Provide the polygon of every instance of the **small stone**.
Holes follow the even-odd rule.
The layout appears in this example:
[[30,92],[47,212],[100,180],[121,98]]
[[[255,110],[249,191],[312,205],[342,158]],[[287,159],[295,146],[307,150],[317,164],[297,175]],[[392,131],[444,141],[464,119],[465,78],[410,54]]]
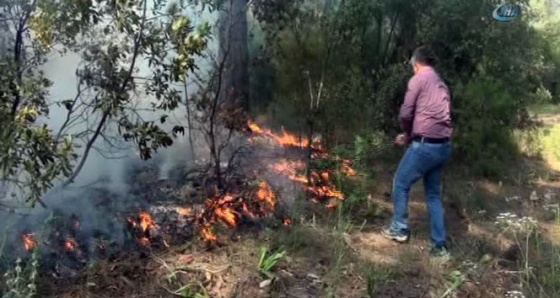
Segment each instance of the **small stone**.
[[546,203],[551,203],[554,199],[556,196],[556,194],[552,192],[548,192],[544,194],[544,196]]
[[537,195],[536,191],[533,191],[530,196],[530,200],[534,202],[534,201],[538,201],[539,199],[538,195]]
[[308,278],[317,280],[320,279],[319,276],[316,275],[312,273],[308,273],[307,276]]
[[272,284],[272,279],[268,279],[266,280],[265,280],[261,282],[260,281],[259,287],[262,289],[268,287]]
[[489,262],[492,261],[493,257],[492,255],[487,253],[488,254],[484,254],[481,259],[480,262],[484,264]]

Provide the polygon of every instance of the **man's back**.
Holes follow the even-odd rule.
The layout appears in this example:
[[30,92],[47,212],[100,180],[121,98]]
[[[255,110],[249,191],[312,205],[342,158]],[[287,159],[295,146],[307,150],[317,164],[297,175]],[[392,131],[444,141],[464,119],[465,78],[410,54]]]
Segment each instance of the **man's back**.
[[426,67],[413,76],[410,81],[404,103],[401,109],[401,121],[412,120],[411,135],[432,138],[444,138],[451,137],[452,132],[451,113],[451,101],[448,88],[432,67]]

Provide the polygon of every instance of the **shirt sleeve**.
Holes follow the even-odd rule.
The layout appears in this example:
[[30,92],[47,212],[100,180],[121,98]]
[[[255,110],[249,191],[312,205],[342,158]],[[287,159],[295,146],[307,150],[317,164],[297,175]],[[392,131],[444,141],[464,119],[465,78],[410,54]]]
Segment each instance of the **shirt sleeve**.
[[417,99],[420,93],[422,85],[421,84],[421,79],[417,76],[413,76],[410,80],[408,84],[406,93],[404,101],[400,109],[399,118],[400,125],[403,132],[410,136],[412,132],[412,129],[416,104]]

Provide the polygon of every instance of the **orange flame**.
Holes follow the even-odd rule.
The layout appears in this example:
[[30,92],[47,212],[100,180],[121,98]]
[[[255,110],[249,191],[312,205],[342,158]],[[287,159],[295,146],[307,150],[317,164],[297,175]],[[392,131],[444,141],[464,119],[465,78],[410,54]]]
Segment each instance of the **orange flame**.
[[216,235],[212,232],[211,225],[209,224],[205,224],[201,230],[201,234],[203,239],[209,241],[216,241],[217,239]]
[[273,210],[276,204],[276,197],[271,188],[269,184],[265,181],[261,181],[259,184],[259,188],[257,193],[257,197],[260,201],[268,203],[270,207],[270,210]]
[[351,161],[349,160],[343,160],[342,165],[342,172],[349,176],[354,176],[356,175],[356,171],[351,167]]
[[327,186],[321,186],[319,187],[311,187],[310,186],[309,191],[319,197],[329,197],[336,198],[342,200],[344,199],[344,195],[339,191],[331,188]]
[[192,212],[192,208],[184,207],[177,207],[176,210],[177,213],[181,215],[188,216],[192,215],[193,211]]
[[140,212],[139,215],[140,221],[140,225],[143,231],[147,231],[147,230],[149,227],[154,225],[154,222],[150,214],[146,212]]
[[78,246],[74,238],[69,237],[66,241],[64,245],[65,250],[70,251],[74,251],[77,247]]
[[[127,218],[127,220],[131,225],[133,227],[138,227],[142,232],[155,231],[159,231],[159,227],[148,212],[144,211],[138,212],[138,221],[131,217]],[[144,246],[149,246],[151,243],[150,237],[153,237],[150,235],[149,237],[140,235],[137,235],[137,241],[139,245]],[[168,248],[169,246],[165,239],[162,239],[163,245]],[[176,208],[177,211],[185,209],[185,210],[188,208]]]
[[[319,198],[334,198],[343,200],[344,196],[341,191],[337,190],[330,181],[330,171],[313,171],[309,173],[309,177],[300,172],[306,168],[302,161],[293,161],[283,160],[270,166],[273,169],[288,176],[291,180],[307,186],[307,191],[317,198],[313,198],[314,201],[320,201]],[[299,141],[298,138],[282,129],[282,133],[277,135],[270,130],[262,128],[250,120],[247,124],[253,133],[263,135],[271,138],[276,141],[279,145],[283,145],[305,147],[309,145],[309,141]],[[321,148],[319,140],[315,139],[310,147],[315,151],[312,154],[312,158],[327,158],[329,154]],[[351,177],[356,174],[355,170],[351,168],[351,161],[343,159],[341,165],[341,172]],[[339,204],[329,203],[326,207],[333,208]]]
[[[249,192],[250,196],[255,201],[247,201],[247,196],[227,194],[218,195],[205,201],[205,209],[211,211],[199,213],[200,236],[207,241],[215,241],[217,238],[211,228],[218,220],[230,227],[237,227],[243,215],[253,218],[259,216],[265,216],[275,209],[277,202],[277,197],[267,181],[261,180],[255,192]],[[336,208],[339,204],[336,200],[343,200],[344,196],[342,192],[336,189],[330,181],[333,177],[331,170],[305,172],[306,164],[302,161],[284,160],[268,165],[272,170],[285,175],[293,181],[302,184],[312,196],[311,201],[327,203],[327,208]],[[247,126],[251,134],[250,141],[255,136],[265,137],[280,146],[289,147],[312,148],[311,159],[328,158],[329,155],[321,146],[319,137],[310,141],[306,138],[298,137],[287,132],[282,128],[281,132],[277,134],[268,129],[264,128],[249,120]],[[351,177],[357,173],[352,169],[350,160],[342,160],[339,171]],[[188,208],[177,208],[177,213],[184,215],[191,215],[193,211]],[[291,224],[291,219],[287,216],[282,223],[287,226]]]
[[252,214],[254,213],[250,211],[246,203],[244,202],[242,202],[242,207],[243,213],[252,218],[255,218],[255,214]]
[[[271,130],[263,128],[251,121],[249,121],[248,126],[254,134],[264,135],[274,140],[278,143],[284,146],[300,147],[301,148],[308,147],[309,143],[307,139],[296,136],[287,132],[282,127],[282,134],[278,135],[272,132]],[[314,140],[312,147],[318,149],[321,147],[317,144],[319,140]]]
[[24,246],[27,251],[31,251],[33,249],[37,246],[37,243],[34,236],[36,235],[33,233],[27,233],[22,235],[22,239],[24,244]]
[[231,227],[235,227],[237,226],[236,219],[236,213],[232,210],[229,208],[222,206],[218,206],[214,211],[217,217],[221,219],[228,225]]

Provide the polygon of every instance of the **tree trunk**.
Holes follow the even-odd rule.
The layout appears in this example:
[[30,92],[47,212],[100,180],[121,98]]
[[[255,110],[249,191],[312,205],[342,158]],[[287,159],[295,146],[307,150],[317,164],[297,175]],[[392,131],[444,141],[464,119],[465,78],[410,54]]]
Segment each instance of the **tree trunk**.
[[249,91],[248,54],[248,35],[247,10],[248,0],[229,0],[220,14],[219,23],[219,31],[220,45],[219,60],[225,62],[224,70],[220,75],[222,76],[221,93],[221,101],[226,103],[225,108],[235,108],[240,107],[247,111],[249,108]]

